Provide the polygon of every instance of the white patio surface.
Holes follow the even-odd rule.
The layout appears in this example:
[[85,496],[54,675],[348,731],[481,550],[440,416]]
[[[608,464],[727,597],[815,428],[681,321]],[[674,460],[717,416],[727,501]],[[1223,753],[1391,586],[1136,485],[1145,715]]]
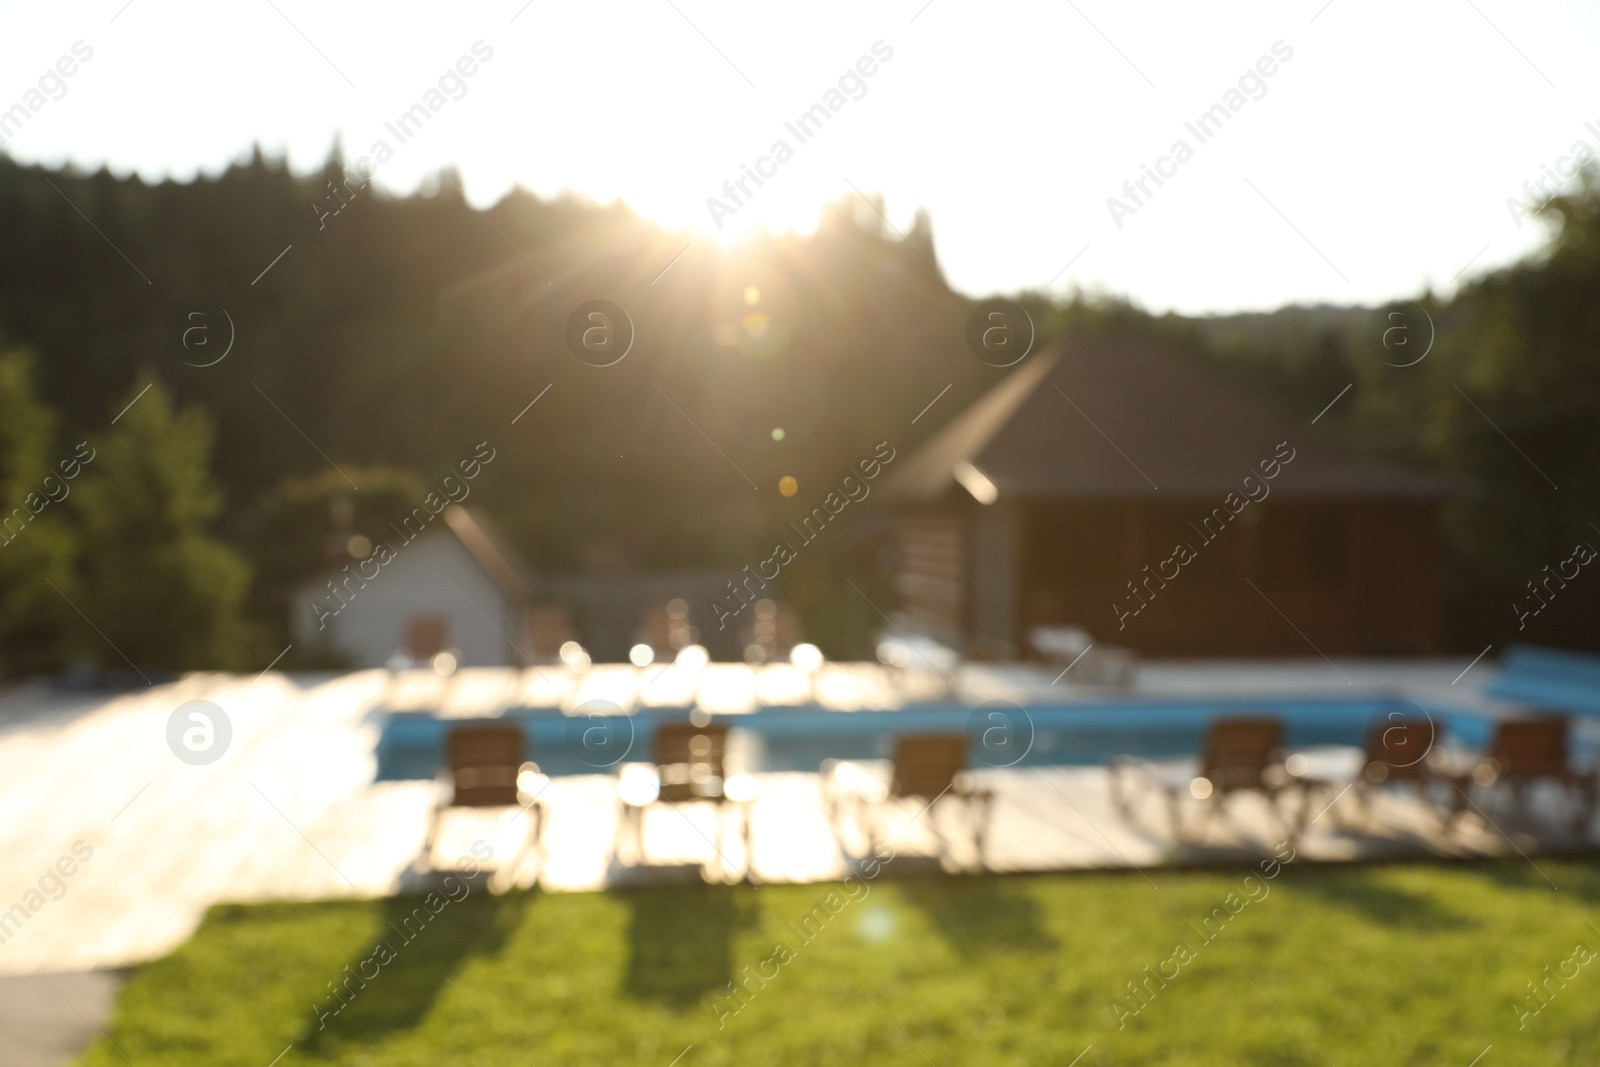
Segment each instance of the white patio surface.
[[[429,781],[374,782],[380,709],[404,702],[462,716],[490,713],[544,685],[541,702],[571,706],[590,692],[639,691],[650,679],[622,668],[581,680],[499,671],[462,672],[447,685],[419,676],[398,683],[381,670],[331,677],[197,675],[123,696],[20,688],[0,698],[0,923],[0,974],[54,973],[130,965],[166,954],[190,935],[212,905],[223,902],[383,897],[404,890],[418,861],[437,787]],[[1104,769],[1063,767],[978,772],[996,795],[986,847],[978,857],[957,809],[947,801],[922,814],[915,802],[900,802],[887,821],[898,856],[942,854],[946,868],[1004,872],[1133,868],[1157,882],[1173,864],[1230,862],[1265,853],[1285,837],[1283,825],[1258,797],[1239,797],[1199,844],[1175,842],[1155,797],[1130,820],[1114,810]],[[716,812],[708,805],[655,806],[645,822],[646,846],[653,865],[705,864],[709,878],[751,871],[756,882],[837,880],[867,847],[852,819],[831,823],[818,773],[764,773],[751,809],[753,856],[745,856],[736,812],[729,810],[720,859],[714,849]],[[493,849],[499,884],[539,885],[548,891],[595,891],[640,880],[614,853],[618,804],[611,774],[555,778],[541,799],[547,813],[542,851],[522,850],[528,816],[504,810],[450,812],[433,855],[442,868],[482,841]],[[1403,794],[1384,794],[1364,818],[1345,796],[1297,842],[1299,857],[1314,861],[1409,855],[1535,855],[1547,841],[1475,820],[1448,836],[1428,809]],[[1135,695],[1372,690],[1479,703],[1470,691],[1449,687],[1465,660],[1419,664],[1341,664],[1349,684],[1322,664],[1145,665]],[[185,764],[167,747],[167,720],[179,703],[207,699],[226,710],[234,733],[226,754],[207,767]],[[868,706],[894,706],[907,687],[872,665],[844,665],[816,680],[817,695]],[[957,683],[963,700],[1038,698],[1052,674],[1030,668],[967,668]],[[728,692],[767,693],[796,683],[739,667],[712,678]],[[58,883],[46,875],[77,846],[93,853]],[[1054,688],[1052,700],[1104,698]],[[1492,673],[1480,664],[1473,690]]]

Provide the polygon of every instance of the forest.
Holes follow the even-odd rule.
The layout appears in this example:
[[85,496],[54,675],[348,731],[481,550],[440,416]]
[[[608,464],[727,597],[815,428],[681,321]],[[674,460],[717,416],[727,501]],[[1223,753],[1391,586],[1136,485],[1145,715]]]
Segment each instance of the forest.
[[[973,359],[963,339],[971,301],[945,284],[928,215],[902,235],[886,225],[880,205],[855,196],[828,206],[814,234],[769,236],[730,248],[658,227],[622,206],[514,192],[484,212],[466,203],[452,171],[403,198],[352,182],[337,151],[317,173],[299,174],[259,152],[221,173],[180,184],[0,163],[0,500],[9,517],[0,540],[0,676],[19,677],[90,665],[106,670],[260,669],[282,648],[289,589],[324,565],[331,516],[342,508],[351,531],[374,537],[482,445],[498,457],[471,492],[538,572],[740,566],[765,554],[801,506],[884,440],[905,454],[1008,372]],[[1265,406],[1354,454],[1439,472],[1471,488],[1446,509],[1442,535],[1444,644],[1455,653],[1509,641],[1600,649],[1600,600],[1569,594],[1534,617],[1516,613],[1543,567],[1600,538],[1600,300],[1600,178],[1588,173],[1539,212],[1548,237],[1538,256],[1466,281],[1455,295],[1396,294],[1428,311],[1438,335],[1425,360],[1396,367],[1371,345],[1373,307],[1303,307],[1212,317],[1153,314],[1111,296],[1012,294],[1033,316],[1039,343],[1107,332],[1155,335]],[[783,570],[783,595],[803,609],[807,632],[832,656],[863,654],[867,625],[844,607],[851,574],[870,582],[872,541],[860,524]],[[626,360],[601,368],[574,359],[564,340],[573,308],[599,298],[625,308],[636,335]],[[949,385],[932,415],[909,422]],[[787,477],[800,487],[793,501],[777,490]]]

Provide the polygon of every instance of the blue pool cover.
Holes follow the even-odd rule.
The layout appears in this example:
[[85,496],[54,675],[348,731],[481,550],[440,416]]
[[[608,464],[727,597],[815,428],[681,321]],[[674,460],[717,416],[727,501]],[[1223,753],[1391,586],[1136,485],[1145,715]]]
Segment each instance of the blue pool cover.
[[1527,646],[1513,646],[1506,653],[1500,674],[1486,690],[1489,696],[1541,708],[1588,716],[1600,716],[1600,656],[1589,654]]

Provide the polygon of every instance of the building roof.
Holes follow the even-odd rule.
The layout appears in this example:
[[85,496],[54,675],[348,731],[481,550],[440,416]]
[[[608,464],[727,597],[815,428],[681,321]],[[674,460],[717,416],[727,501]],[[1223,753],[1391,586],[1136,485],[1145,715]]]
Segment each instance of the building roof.
[[534,591],[533,579],[518,554],[482,512],[452,504],[442,512],[446,525],[509,600],[520,602],[531,599]]
[[1273,482],[1273,494],[1301,498],[1371,498],[1440,499],[1462,492],[1455,483],[1429,475],[1354,459],[1313,439],[1309,425],[1292,424],[1266,411],[1200,371],[1185,355],[1140,338],[1093,338],[1059,345],[1030,357],[899,466],[883,489],[890,500],[928,503],[942,498],[958,483],[979,499],[1074,498],[1211,498],[1233,491],[1286,441],[1294,450],[1293,459]]

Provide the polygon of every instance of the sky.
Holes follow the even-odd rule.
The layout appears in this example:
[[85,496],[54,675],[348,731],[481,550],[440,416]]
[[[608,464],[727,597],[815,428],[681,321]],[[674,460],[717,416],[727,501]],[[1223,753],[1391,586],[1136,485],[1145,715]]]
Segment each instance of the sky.
[[[514,188],[621,202],[695,241],[734,243],[755,230],[809,232],[828,201],[881,194],[890,225],[905,231],[919,207],[931,215],[940,263],[951,286],[972,296],[1036,291],[1122,295],[1152,310],[1194,313],[1263,310],[1290,303],[1368,304],[1457,286],[1538,249],[1544,227],[1520,216],[1531,200],[1522,187],[1584,146],[1600,154],[1599,5],[1505,0],[1292,0],[1229,4],[919,0],[755,5],[707,0],[563,3],[511,0],[458,5],[312,3],[307,0],[237,0],[224,4],[142,0],[53,5],[0,1],[0,110],[38,105],[1,149],[18,160],[183,180],[220,170],[258,144],[300,171],[318,167],[338,138],[352,163],[384,140],[392,150],[374,180],[397,194],[425,187],[443,166],[454,167],[471,202],[485,208]],[[404,144],[386,128],[417,103],[438,106]],[[829,115],[804,141],[786,126],[820,103]],[[749,165],[769,174],[734,200],[724,191]],[[1216,104],[1227,118],[1190,130]]]

